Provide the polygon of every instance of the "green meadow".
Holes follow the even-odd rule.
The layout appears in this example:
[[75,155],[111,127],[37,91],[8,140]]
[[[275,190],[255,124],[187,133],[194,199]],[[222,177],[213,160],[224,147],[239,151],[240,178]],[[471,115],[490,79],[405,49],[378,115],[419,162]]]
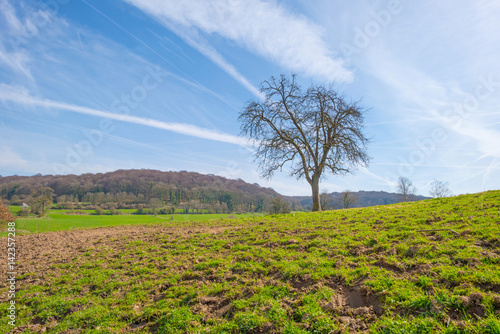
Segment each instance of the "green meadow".
[[[152,215],[134,215],[130,214],[116,215],[94,215],[94,210],[86,210],[88,214],[78,215],[63,213],[59,210],[49,210],[48,214],[42,218],[38,218],[34,216],[27,218],[18,218],[16,221],[16,227],[19,234],[34,233],[38,233],[90,228],[123,225],[148,224],[161,223],[167,221],[181,222],[192,221],[201,221],[213,219],[224,219],[230,217],[247,217],[254,216],[254,214],[237,214],[233,215],[227,214],[185,214],[163,215],[154,216]],[[12,207],[11,205],[10,209],[13,213],[17,212],[19,207]],[[7,231],[1,231],[0,236],[7,236]]]
[[[136,223],[130,231],[121,227],[29,234],[19,237],[26,257],[18,259],[22,265],[17,277],[19,286],[16,296],[18,333],[354,333],[500,333],[500,190],[476,194],[367,208],[230,219],[215,219],[203,221],[159,221],[154,217],[141,216],[63,217],[52,214],[50,220],[67,230],[72,221],[80,221],[75,226],[90,227],[85,219],[101,224]],[[10,331],[4,306],[0,320],[0,332]],[[19,229],[28,229],[31,220],[18,222]],[[5,295],[7,288],[3,285],[0,292]],[[86,239],[84,245],[75,241]],[[48,247],[52,241],[58,247]]]

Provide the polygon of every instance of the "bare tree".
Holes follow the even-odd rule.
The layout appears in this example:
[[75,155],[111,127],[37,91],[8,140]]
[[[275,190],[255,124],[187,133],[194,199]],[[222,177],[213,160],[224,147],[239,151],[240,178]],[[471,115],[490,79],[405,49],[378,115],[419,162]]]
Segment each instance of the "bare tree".
[[275,197],[270,200],[268,210],[270,214],[290,213],[291,211],[288,201],[287,203],[283,198],[279,197]]
[[265,98],[264,102],[251,100],[240,113],[239,117],[242,133],[254,140],[257,147],[256,159],[260,161],[259,166],[262,176],[270,178],[276,170],[281,170],[286,166],[290,174],[298,179],[305,178],[312,188],[313,211],[321,211],[319,182],[325,170],[335,174],[344,174],[353,172],[359,165],[366,166],[369,160],[366,150],[369,139],[364,136],[364,110],[355,102],[348,102],[331,87],[312,86],[304,93],[296,82],[296,76],[288,77],[282,75],[278,78],[273,77],[262,83],[260,91]]
[[344,190],[339,196],[339,206],[345,209],[349,208],[350,207],[358,201],[358,199],[357,195],[353,193],[349,190]]
[[333,200],[330,194],[325,190],[323,190],[320,194],[320,206],[322,210],[325,210],[332,209],[334,205],[333,204]]
[[431,185],[430,195],[435,198],[439,198],[452,196],[452,193],[449,188],[449,183],[440,181],[434,179]]
[[398,192],[401,196],[403,202],[411,201],[414,200],[415,192],[416,194],[416,189],[413,185],[412,181],[409,179],[405,177],[399,177],[397,186],[397,190]]

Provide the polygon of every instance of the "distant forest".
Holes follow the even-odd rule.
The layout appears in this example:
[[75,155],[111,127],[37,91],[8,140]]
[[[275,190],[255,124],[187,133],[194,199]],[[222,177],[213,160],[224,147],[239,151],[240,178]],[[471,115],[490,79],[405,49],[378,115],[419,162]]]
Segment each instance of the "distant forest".
[[[367,207],[371,206],[393,204],[401,202],[402,200],[401,194],[381,191],[359,191],[357,192],[350,192],[350,196],[353,196],[353,201],[349,207]],[[298,201],[305,210],[310,210],[312,207],[312,201],[311,196],[292,196],[289,200]],[[338,208],[343,208],[339,203],[343,193],[335,192],[327,194],[330,200],[330,205],[325,209]],[[419,195],[413,195],[412,200],[417,201],[431,198]]]
[[[226,213],[269,212],[274,213],[304,210],[312,210],[312,196],[283,196],[272,189],[248,183],[240,179],[229,179],[214,175],[206,175],[188,171],[168,172],[142,170],[120,170],[108,173],[73,175],[0,176],[0,197],[12,205],[34,205],[34,190],[49,187],[53,193],[52,200],[55,209],[76,210],[90,210],[115,212],[119,209],[135,209],[139,213],[167,214],[174,213]],[[361,191],[348,193],[353,200],[348,207],[362,207],[397,203],[402,201],[400,194],[377,191]],[[339,204],[342,193],[321,194],[327,197],[324,209],[341,209],[343,204]],[[414,201],[429,198],[423,196],[415,196]]]
[[[165,172],[154,170],[119,170],[114,172],[100,174],[66,175],[54,175],[16,176],[0,177],[0,196],[7,200],[11,205],[29,204],[34,190],[44,187],[50,187],[53,191],[53,200],[56,204],[54,208],[65,209],[131,209],[152,208],[169,213],[178,212],[180,208],[184,213],[219,213],[260,212],[265,211],[267,205],[271,199],[282,196],[270,188],[265,188],[255,184],[250,184],[240,179],[233,180],[218,176],[184,171],[176,172]],[[288,200],[294,209],[298,210],[300,205],[298,201]]]

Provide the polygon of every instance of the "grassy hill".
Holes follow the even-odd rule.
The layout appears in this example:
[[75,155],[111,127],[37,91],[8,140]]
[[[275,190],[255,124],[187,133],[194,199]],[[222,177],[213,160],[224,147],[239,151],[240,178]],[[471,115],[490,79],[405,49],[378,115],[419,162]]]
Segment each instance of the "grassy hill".
[[[383,333],[500,333],[500,190],[477,194],[368,208],[198,222],[163,222],[157,225],[140,225],[22,235],[17,240],[19,263],[16,299],[18,322],[17,332],[116,333],[353,333],[360,332]],[[6,306],[2,306],[0,332],[8,332]],[[7,288],[2,279],[0,290],[4,302]],[[446,229],[442,231],[420,231],[432,229]]]

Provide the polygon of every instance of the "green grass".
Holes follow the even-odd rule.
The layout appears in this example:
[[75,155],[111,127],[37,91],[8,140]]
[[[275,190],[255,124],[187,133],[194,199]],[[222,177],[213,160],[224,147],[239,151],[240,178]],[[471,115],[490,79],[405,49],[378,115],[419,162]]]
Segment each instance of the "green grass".
[[[93,215],[97,212],[93,209],[90,210],[84,209],[76,209],[72,210],[66,209],[52,209],[51,212],[56,213],[72,213],[78,211],[86,214]],[[123,214],[132,214],[136,212],[138,210],[134,209],[119,209],[116,211],[118,211]],[[109,210],[104,210],[102,211],[106,213],[104,214],[109,214]]]
[[33,233],[59,231],[74,229],[90,228],[97,227],[136,224],[158,223],[160,219],[150,216],[120,215],[116,216],[106,215],[96,216],[98,215],[71,215],[54,213],[50,212],[45,218],[29,218],[23,219],[21,218],[16,220],[16,229]]
[[[42,218],[33,217],[25,218],[18,218],[16,221],[16,227],[18,234],[50,232],[77,229],[124,225],[147,224],[167,222],[172,222],[172,217],[174,222],[204,221],[206,220],[228,218],[229,214],[185,214],[163,215],[154,216],[150,215],[71,215],[62,213],[58,210],[50,210],[46,216]],[[236,214],[233,216],[242,217],[251,217],[258,214]],[[0,236],[7,236],[7,231],[1,231]]]
[[21,206],[9,206],[9,210],[12,214],[16,215],[22,208]]
[[[76,212],[88,215],[96,215],[96,209],[51,209],[47,212],[66,214],[70,214]],[[244,215],[249,215],[247,214],[234,213],[232,214],[208,214],[204,212],[185,214],[185,210],[181,209],[175,209],[175,215],[179,214],[191,216],[197,217],[195,216],[207,215],[216,216],[217,218],[224,217],[231,215],[239,216]],[[123,214],[136,214],[137,209],[119,209],[115,210]],[[20,211],[22,207],[17,205],[9,205],[9,210],[15,215]],[[104,215],[109,215],[109,210],[103,210]],[[151,210],[148,208],[143,209],[146,211]]]
[[[130,235],[103,237],[70,254],[42,254],[37,263],[23,263],[28,268],[51,268],[47,272],[31,269],[18,275],[21,285],[16,297],[18,305],[18,324],[26,333],[46,330],[49,334],[80,329],[82,333],[256,333],[260,332],[297,333],[500,333],[500,190],[484,193],[410,203],[318,213],[307,213],[192,222],[164,222]],[[9,329],[4,307],[0,316],[0,333]],[[449,231],[417,232],[426,229],[452,229],[460,235]],[[128,216],[92,216],[92,218],[123,218]],[[149,216],[130,216],[130,219],[142,219]],[[46,234],[47,238],[57,238],[57,234]]]

